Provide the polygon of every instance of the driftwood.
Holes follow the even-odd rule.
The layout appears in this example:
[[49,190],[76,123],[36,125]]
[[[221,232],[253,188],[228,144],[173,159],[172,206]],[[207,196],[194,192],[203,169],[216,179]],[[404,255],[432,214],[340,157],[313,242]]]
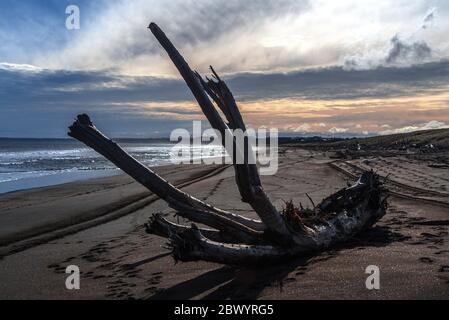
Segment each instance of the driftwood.
[[[193,261],[202,260],[227,264],[250,264],[262,262],[275,262],[309,252],[322,250],[349,239],[373,225],[385,215],[387,207],[387,196],[378,176],[372,172],[366,172],[354,186],[342,190],[326,199],[313,209],[296,208],[293,203],[288,203],[283,211],[278,211],[269,199],[263,188],[256,164],[252,164],[251,154],[245,151],[234,143],[233,155],[244,160],[243,165],[234,161],[237,185],[243,201],[249,204],[261,220],[254,220],[212,206],[191,196],[175,187],[128,154],[118,145],[99,131],[87,115],[80,115],[70,129],[69,135],[100,153],[136,180],[168,203],[178,215],[196,223],[208,226],[212,229],[200,229],[196,225],[184,226],[169,221],[157,214],[152,217],[147,225],[147,232],[169,239],[169,244],[173,251],[174,259],[182,261]],[[246,127],[234,97],[228,87],[211,66],[213,79],[204,79],[197,73],[192,71],[185,60],[158,26],[153,23],[148,27],[165,50],[187,84],[212,127],[224,137],[232,135],[231,130],[238,129],[245,131]],[[222,118],[217,108],[221,110],[226,119]],[[225,138],[222,145],[226,147]],[[246,146],[251,142],[245,141]]]

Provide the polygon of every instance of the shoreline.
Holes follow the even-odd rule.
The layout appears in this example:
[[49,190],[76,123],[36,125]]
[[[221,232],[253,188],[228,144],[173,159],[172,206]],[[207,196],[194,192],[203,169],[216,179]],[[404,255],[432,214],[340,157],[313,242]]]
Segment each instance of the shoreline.
[[[0,182],[0,197],[11,193],[23,191],[31,191],[49,187],[61,187],[73,183],[85,182],[91,180],[123,175],[127,175],[117,168],[111,168],[109,169],[91,169],[87,170],[79,169],[68,170],[52,171],[48,174],[26,178]],[[149,166],[152,170],[156,170],[158,168],[162,168],[182,166],[182,167],[196,165],[194,162],[199,159],[191,159],[189,164],[175,164],[168,161],[161,161],[160,163]],[[200,159],[202,160],[222,162],[223,164],[216,165],[227,165],[222,157],[209,157]]]
[[[119,170],[102,156],[73,139],[46,140],[40,139],[31,139],[0,140],[0,194],[21,190],[31,189],[46,186],[52,186],[99,177],[115,175]],[[172,147],[170,143],[158,140],[138,140],[126,139],[121,141],[124,148],[140,161],[151,167],[172,165],[168,155]]]
[[88,180],[114,176],[122,174],[121,171],[115,169],[107,170],[83,170],[75,169],[77,170],[55,171],[45,175],[38,176],[27,178],[6,181],[0,182],[0,196],[14,192],[21,191],[28,191],[41,188],[56,186],[61,186],[72,183],[86,181]]

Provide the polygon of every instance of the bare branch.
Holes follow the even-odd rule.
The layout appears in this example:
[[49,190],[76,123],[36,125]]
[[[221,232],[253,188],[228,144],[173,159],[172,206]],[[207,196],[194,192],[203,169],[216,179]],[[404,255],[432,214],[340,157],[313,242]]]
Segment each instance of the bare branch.
[[133,178],[169,204],[174,210],[183,211],[189,210],[197,212],[197,219],[209,220],[209,216],[226,218],[219,221],[221,225],[225,221],[236,229],[240,229],[243,232],[255,231],[245,225],[258,226],[261,224],[256,221],[227,212],[214,207],[201,201],[178,189],[162,178],[153,171],[142,164],[126,152],[117,144],[100,132],[93,124],[87,115],[80,115],[70,128],[69,135],[90,147],[105,157]]
[[170,237],[170,245],[173,249],[174,260],[186,262],[200,260],[231,265],[250,265],[248,264],[259,265],[269,263],[274,261],[278,262],[293,256],[295,252],[284,248],[272,246],[242,245],[234,245],[215,242],[205,237],[197,227],[193,226],[192,228],[180,233],[175,234]]
[[[167,53],[192,92],[203,112],[209,121],[212,127],[220,132],[224,138],[222,142],[224,147],[227,147],[224,142],[227,138],[235,140],[233,135],[210,100],[202,83],[198,78],[197,74],[193,72],[185,60],[175,47],[160,28],[155,23],[151,23],[149,28]],[[286,226],[284,221],[279,213],[269,200],[261,185],[255,165],[251,167],[247,165],[236,167],[238,184],[244,201],[249,203],[262,220],[267,228],[273,233],[278,235],[281,242],[290,237],[290,233]],[[226,95],[227,101],[223,101],[229,112],[230,117],[229,121],[232,125],[234,123],[239,128],[245,128],[242,118],[232,95]],[[247,159],[245,152],[241,150],[243,146],[239,146],[234,143],[237,158]],[[214,71],[214,75],[222,86],[225,85]],[[231,150],[227,150],[229,154],[236,154]]]
[[[157,235],[165,238],[169,238],[173,235],[182,233],[191,228],[186,226],[181,225],[171,222],[164,218],[159,214],[155,214],[150,218],[149,223],[145,225],[147,233]],[[220,231],[208,229],[200,229],[200,231],[204,236],[213,241],[227,243],[244,243],[249,238],[245,237],[241,238],[235,234],[231,234]]]

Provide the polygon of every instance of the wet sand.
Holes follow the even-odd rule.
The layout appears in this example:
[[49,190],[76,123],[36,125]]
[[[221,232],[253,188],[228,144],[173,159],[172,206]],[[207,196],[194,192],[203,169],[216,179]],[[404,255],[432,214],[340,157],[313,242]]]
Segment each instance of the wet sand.
[[[100,179],[54,187],[13,193],[0,197],[0,253],[4,255],[0,262],[0,299],[7,299],[449,299],[449,207],[445,205],[449,176],[448,169],[421,176],[428,164],[391,158],[381,161],[343,163],[322,153],[290,148],[283,150],[280,159],[280,169],[276,176],[263,177],[264,187],[278,208],[290,199],[308,205],[307,193],[317,202],[326,196],[344,187],[362,165],[381,168],[386,172],[394,172],[392,187],[397,194],[391,197],[389,213],[377,226],[355,239],[332,250],[307,257],[302,257],[282,265],[256,269],[229,267],[204,262],[175,264],[165,246],[165,240],[145,233],[142,226],[153,213],[163,213],[176,221],[167,205],[127,177],[123,176]],[[189,166],[185,167],[168,167],[157,169],[171,182],[183,186],[184,190],[221,208],[254,217],[249,207],[241,202],[234,180],[233,168]],[[65,287],[65,267],[76,264],[81,270],[81,291],[68,291]],[[367,275],[364,270],[371,265],[377,265],[381,271],[381,291],[368,291],[365,286]],[[439,187],[434,187],[431,181],[436,181]]]

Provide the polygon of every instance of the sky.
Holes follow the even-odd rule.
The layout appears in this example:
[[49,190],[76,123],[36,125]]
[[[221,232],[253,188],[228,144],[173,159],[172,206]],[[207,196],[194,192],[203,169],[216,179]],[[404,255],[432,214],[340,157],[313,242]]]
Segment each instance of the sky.
[[[114,137],[167,137],[174,128],[192,128],[192,121],[205,119],[190,93],[165,53],[147,28],[150,22],[156,22],[179,49],[194,69],[207,76],[210,64],[224,77],[237,99],[246,122],[253,128],[268,127],[292,134],[359,135],[387,134],[449,127],[449,2],[445,0],[251,0],[170,0],[0,0],[0,137],[65,137],[68,126],[78,113],[88,113],[100,129]],[[66,7],[74,4],[80,8],[80,30],[66,29]]]

